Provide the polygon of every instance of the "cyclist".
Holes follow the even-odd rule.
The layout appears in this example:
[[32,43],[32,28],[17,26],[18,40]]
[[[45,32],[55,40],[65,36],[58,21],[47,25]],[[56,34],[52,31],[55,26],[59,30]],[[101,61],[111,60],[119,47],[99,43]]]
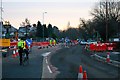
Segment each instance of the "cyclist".
[[28,49],[28,45],[27,47],[26,41],[22,40],[24,39],[22,37],[21,39],[18,43],[18,49],[20,60],[20,64],[21,66],[23,61],[22,58],[22,54],[25,53],[28,60],[28,53],[29,55]]
[[22,55],[24,46],[24,42],[22,37],[21,40],[18,41],[18,49],[20,62],[20,65],[22,65]]

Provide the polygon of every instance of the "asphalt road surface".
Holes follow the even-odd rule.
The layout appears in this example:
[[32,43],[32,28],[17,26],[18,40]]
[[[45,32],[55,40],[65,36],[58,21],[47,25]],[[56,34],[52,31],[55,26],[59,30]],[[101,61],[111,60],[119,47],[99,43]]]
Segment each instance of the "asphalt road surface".
[[119,74],[120,70],[119,68],[118,68],[105,63],[97,61],[90,56],[93,55],[88,52],[85,52],[83,46],[79,45],[76,46],[71,47],[67,48],[64,48],[58,51],[57,52],[57,53],[52,56],[51,59],[51,64],[58,68],[58,69],[56,70],[60,72],[56,75],[56,79],[63,78],[63,79],[66,78],[72,78],[73,80],[77,80],[78,76],[79,68],[80,64],[81,66],[82,64],[83,70],[86,70],[88,78],[93,80],[106,79],[120,80],[120,72]]
[[100,62],[91,57],[92,54],[85,51],[84,52],[83,46],[79,45],[76,45],[67,47],[61,46],[61,44],[58,45],[54,47],[51,47],[42,49],[38,49],[38,47],[34,47],[32,48],[32,52],[29,56],[29,62],[30,64],[26,66],[20,66],[19,63],[19,57],[15,58],[13,58],[10,56],[7,57],[2,59],[2,72],[3,70],[2,76],[4,79],[5,80],[17,80],[17,79],[21,80],[25,79],[30,80],[44,80],[45,78],[48,80],[54,80],[58,79],[66,80],[67,78],[70,80],[77,80],[78,76],[79,66],[82,65],[84,71],[85,70],[86,70],[88,78],[93,80],[104,79],[108,79],[119,80],[119,68],[115,67],[105,63]]
[[[49,52],[50,52],[54,53],[58,48],[59,50],[59,46],[55,46],[57,47],[51,47],[43,49],[38,49],[38,47],[33,47],[32,49],[32,53],[30,53],[29,58],[29,65],[24,66],[20,66],[19,63],[19,57],[14,58],[10,55],[2,59],[2,76],[3,80],[14,80],[12,79],[17,80],[17,79],[22,80],[24,79],[27,80],[25,79],[29,80],[33,79],[36,80],[40,80],[42,78],[50,78],[52,77],[53,79],[53,75],[50,75],[50,74],[49,70],[47,66],[49,65],[44,62],[47,60],[45,60],[47,56],[42,56],[45,54]],[[48,74],[45,74],[46,73]]]

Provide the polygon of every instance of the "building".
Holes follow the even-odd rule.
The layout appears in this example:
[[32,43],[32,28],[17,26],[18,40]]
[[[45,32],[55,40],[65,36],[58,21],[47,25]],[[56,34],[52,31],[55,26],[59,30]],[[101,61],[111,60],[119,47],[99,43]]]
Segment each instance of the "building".
[[[12,26],[9,26],[8,29],[9,38],[11,38],[15,36],[15,32],[18,30],[14,27]],[[2,37],[5,38],[7,32],[7,28],[3,25],[2,26]]]

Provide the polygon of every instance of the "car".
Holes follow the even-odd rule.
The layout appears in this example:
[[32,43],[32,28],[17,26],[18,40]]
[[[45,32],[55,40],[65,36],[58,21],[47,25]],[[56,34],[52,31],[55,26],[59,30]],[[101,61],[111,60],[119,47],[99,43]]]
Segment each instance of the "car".
[[86,45],[88,43],[86,41],[82,40],[80,42],[81,45]]

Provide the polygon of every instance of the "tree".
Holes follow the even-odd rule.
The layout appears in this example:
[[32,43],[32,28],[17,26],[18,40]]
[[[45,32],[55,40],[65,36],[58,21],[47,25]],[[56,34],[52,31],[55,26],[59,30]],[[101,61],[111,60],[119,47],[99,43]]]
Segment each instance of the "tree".
[[36,35],[37,37],[41,37],[42,38],[43,37],[42,26],[40,21],[38,21],[37,24],[37,30]]
[[48,37],[48,28],[47,30],[46,24],[43,25],[44,29],[44,37]]
[[113,37],[117,34],[118,30],[117,32],[118,24],[118,20],[120,20],[119,15],[120,17],[120,12],[119,1],[117,0],[113,0],[110,2],[109,2],[106,0],[102,1],[104,0],[101,1],[103,2],[101,2],[96,6],[91,14],[94,16],[93,23],[94,25],[95,23],[94,27],[96,31],[98,31],[103,39],[106,40],[106,34],[107,35],[109,35],[107,37],[109,38],[112,37]]
[[52,37],[53,31],[52,25],[50,24],[48,24],[48,37]]
[[53,28],[53,32],[56,36],[58,38],[60,34],[58,27],[54,26]]

